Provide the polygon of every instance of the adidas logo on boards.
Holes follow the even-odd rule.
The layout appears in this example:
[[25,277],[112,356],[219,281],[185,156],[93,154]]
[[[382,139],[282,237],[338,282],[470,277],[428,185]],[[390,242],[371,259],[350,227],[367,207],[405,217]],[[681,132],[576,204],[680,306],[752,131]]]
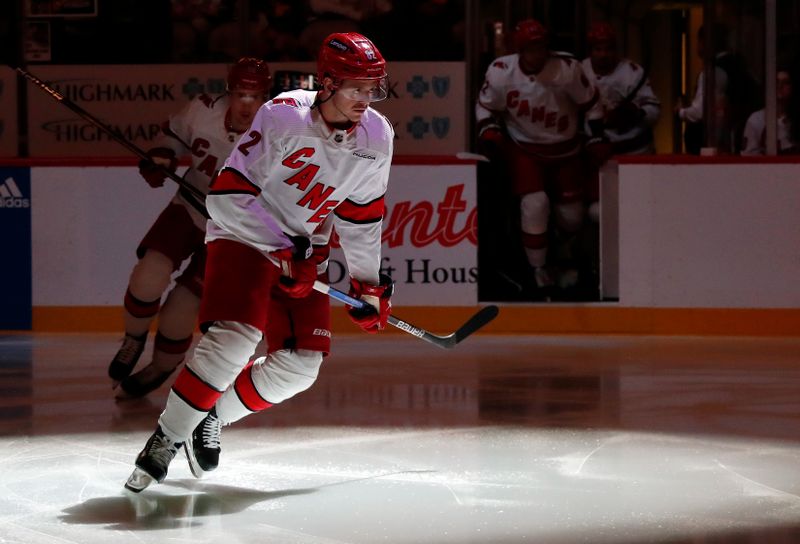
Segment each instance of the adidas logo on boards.
[[13,178],[9,177],[0,185],[0,208],[30,208],[30,200],[27,198],[23,198],[23,195]]

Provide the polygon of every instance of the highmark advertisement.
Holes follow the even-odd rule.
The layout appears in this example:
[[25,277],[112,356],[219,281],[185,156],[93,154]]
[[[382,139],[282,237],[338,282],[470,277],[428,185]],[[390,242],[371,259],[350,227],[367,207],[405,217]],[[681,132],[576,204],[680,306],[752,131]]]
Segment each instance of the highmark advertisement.
[[[37,66],[32,72],[54,89],[139,147],[146,149],[150,147],[162,123],[192,98],[202,93],[213,95],[223,93],[228,66],[223,64],[179,65]],[[453,155],[466,149],[467,121],[465,110],[465,71],[463,63],[397,63],[389,64],[390,85],[388,99],[374,106],[388,117],[395,129],[395,153],[399,155]],[[31,157],[92,157],[127,156],[128,152],[101,130],[79,116],[34,85],[27,84],[30,153]],[[284,71],[314,72],[314,65],[307,63],[270,63],[273,73]]]

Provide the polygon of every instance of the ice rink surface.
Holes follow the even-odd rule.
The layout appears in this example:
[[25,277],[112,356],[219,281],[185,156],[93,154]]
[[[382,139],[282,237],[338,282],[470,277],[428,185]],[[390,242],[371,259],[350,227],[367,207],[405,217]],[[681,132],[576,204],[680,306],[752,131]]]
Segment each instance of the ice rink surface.
[[223,430],[221,467],[205,479],[194,480],[181,453],[172,464],[166,481],[135,495],[122,490],[137,453],[153,429],[166,397],[166,387],[144,400],[115,402],[105,372],[120,342],[117,334],[2,334],[0,338],[0,444],[5,468],[0,473],[0,543],[453,543],[793,543],[800,542],[800,340],[748,338],[476,336],[448,352],[403,335],[334,337],[334,349],[312,390]]

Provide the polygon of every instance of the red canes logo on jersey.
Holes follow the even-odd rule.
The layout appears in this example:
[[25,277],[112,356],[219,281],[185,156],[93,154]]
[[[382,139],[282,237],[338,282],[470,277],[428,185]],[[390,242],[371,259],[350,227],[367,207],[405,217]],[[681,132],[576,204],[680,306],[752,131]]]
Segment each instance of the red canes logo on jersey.
[[347,97],[357,100],[362,100],[371,102],[385,99],[388,93],[388,76],[386,70],[386,63],[380,52],[370,40],[361,34],[352,32],[348,33],[333,33],[325,39],[319,53],[317,62],[318,78],[320,83],[327,77],[333,80],[334,88],[341,91],[343,80],[375,81],[376,85],[365,94],[362,88],[360,92],[365,96]]
[[270,89],[272,77],[267,63],[256,58],[250,57],[243,57],[234,64],[230,70],[227,79],[227,91],[240,90],[247,91],[260,92],[266,95]]

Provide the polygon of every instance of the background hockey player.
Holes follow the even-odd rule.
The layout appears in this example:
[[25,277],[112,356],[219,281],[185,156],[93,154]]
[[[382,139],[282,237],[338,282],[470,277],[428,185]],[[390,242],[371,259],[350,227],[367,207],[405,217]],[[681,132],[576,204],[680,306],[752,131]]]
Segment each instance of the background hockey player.
[[643,67],[630,60],[619,58],[616,33],[611,25],[605,22],[594,22],[586,35],[590,50],[590,56],[582,61],[584,70],[600,92],[600,103],[604,116],[604,134],[610,145],[606,154],[597,154],[589,157],[591,169],[587,199],[590,203],[588,216],[597,223],[597,203],[598,199],[597,168],[612,154],[655,154],[653,128],[660,114],[661,106],[650,85],[646,71]]
[[[330,305],[327,297],[313,290],[313,282],[325,271],[330,233],[335,226],[348,266],[352,295],[370,303],[368,311],[349,309],[350,317],[367,332],[376,332],[386,326],[390,310],[391,280],[379,274],[382,218],[393,148],[393,128],[387,119],[369,106],[387,96],[387,78],[384,59],[371,41],[357,33],[332,34],[324,40],[318,59],[319,92],[298,90],[283,94],[260,109],[248,134],[240,141],[212,185],[206,202],[212,219],[208,223],[205,287],[200,313],[201,326],[206,331],[190,360],[176,379],[156,430],[136,459],[136,468],[125,486],[134,492],[165,478],[169,463],[183,444],[195,476],[217,467],[221,426],[285,400],[311,386],[330,347]],[[248,360],[264,331],[269,353],[248,366]]]
[[[182,361],[193,339],[202,288],[205,257],[205,234],[206,216],[205,203],[182,187],[162,212],[137,248],[138,261],[132,272],[124,299],[125,336],[121,347],[110,364],[108,373],[115,385],[119,384],[118,397],[145,395],[161,385]],[[231,68],[227,77],[227,93],[213,98],[204,94],[196,98],[166,123],[156,144],[148,153],[152,160],[140,162],[140,173],[151,187],[161,187],[167,177],[159,166],[175,171],[179,157],[191,156],[191,167],[183,178],[202,193],[207,193],[210,181],[223,164],[240,137],[249,127],[258,109],[268,98],[271,79],[267,64],[255,58],[242,58]],[[158,315],[158,323],[151,363],[130,375],[144,349],[151,323]],[[173,274],[186,259],[190,260],[161,306],[162,296],[169,286]]]
[[479,138],[483,148],[492,147],[498,149],[495,158],[508,162],[511,190],[518,197],[522,242],[537,288],[547,291],[554,283],[548,266],[548,229],[552,205],[556,226],[569,236],[581,227],[584,214],[582,191],[584,173],[579,159],[582,143],[578,136],[579,120],[584,112],[589,121],[602,121],[602,110],[597,107],[598,92],[585,74],[580,63],[568,54],[551,52],[548,46],[548,32],[540,22],[532,19],[519,22],[513,33],[513,42],[518,52],[495,59],[488,68],[476,107]]

